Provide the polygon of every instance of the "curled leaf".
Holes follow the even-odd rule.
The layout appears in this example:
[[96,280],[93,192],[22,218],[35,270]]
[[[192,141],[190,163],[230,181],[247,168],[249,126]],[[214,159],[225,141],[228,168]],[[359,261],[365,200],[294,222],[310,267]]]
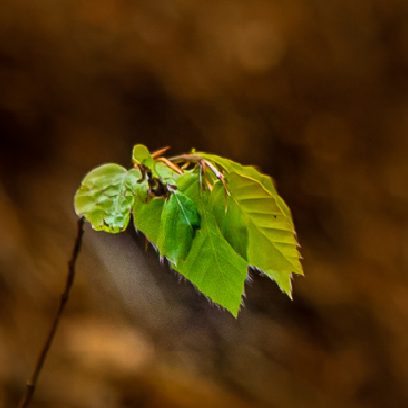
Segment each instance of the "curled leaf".
[[128,224],[137,189],[147,189],[147,185],[138,183],[141,176],[140,171],[135,169],[127,170],[118,164],[108,163],[100,166],[89,172],[85,177],[75,195],[74,201],[75,211],[78,216],[84,216],[96,231],[104,231],[112,233],[117,233],[125,230]]

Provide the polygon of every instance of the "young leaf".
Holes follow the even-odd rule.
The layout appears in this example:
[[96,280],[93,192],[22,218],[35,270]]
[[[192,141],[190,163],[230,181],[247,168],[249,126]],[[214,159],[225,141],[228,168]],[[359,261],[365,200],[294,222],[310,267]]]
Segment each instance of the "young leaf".
[[[231,244],[234,238],[229,233],[231,225],[224,229],[221,225],[231,223],[231,215],[228,216],[228,209],[235,213],[236,208],[231,202],[237,205],[245,218],[239,222],[236,215],[233,225],[237,226],[243,223],[247,226],[249,235],[248,248],[248,260],[251,266],[261,270],[270,277],[275,280],[279,287],[291,297],[291,272],[302,275],[303,274],[297,242],[290,210],[276,191],[271,178],[261,173],[252,166],[245,166],[219,156],[202,152],[193,154],[204,159],[215,163],[224,169],[225,181],[231,195],[226,200],[226,214],[223,218],[219,211],[220,203],[214,207],[218,209],[217,220],[225,235]],[[239,251],[235,243],[234,248]]]
[[161,222],[161,217],[165,201],[164,197],[157,197],[151,198],[148,202],[147,195],[145,197],[139,196],[135,201],[133,209],[133,220],[136,231],[141,231],[146,237],[150,241],[157,247],[158,235],[159,237]]
[[152,175],[157,176],[155,165],[156,164],[151,154],[145,145],[141,144],[136,144],[133,148],[132,156],[132,160],[135,165],[142,165],[149,169],[154,174]]
[[191,250],[186,259],[180,266],[174,268],[192,282],[195,287],[214,302],[224,307],[232,314],[236,317],[239,311],[241,305],[244,288],[244,283],[247,273],[247,262],[239,255],[234,250],[231,246],[225,239],[217,225],[215,218],[205,198],[203,198],[204,202],[200,205],[201,220],[201,229],[196,233]]
[[[255,185],[257,181],[262,187],[275,201],[271,204],[271,210],[275,211],[277,210],[285,216],[285,223],[291,226],[294,239],[291,241],[296,243],[294,232],[294,228],[291,213],[289,208],[285,203],[283,199],[278,195],[272,179],[268,176],[260,172],[252,166],[243,165],[228,159],[212,154],[199,152],[195,154],[219,165],[226,171],[226,178],[229,179],[229,173],[233,173],[246,179],[248,188],[253,188],[249,185],[251,179]],[[300,253],[296,252],[298,259]],[[300,273],[297,269],[294,273]]]
[[259,270],[269,277],[274,280],[281,290],[291,298],[292,298],[291,272],[292,268],[285,259],[274,247],[269,236],[264,235],[258,227],[251,223],[248,228],[249,234],[249,240],[252,244],[249,246],[248,251],[249,264],[253,267]]
[[300,255],[297,249],[297,244],[291,218],[282,212],[274,197],[259,183],[251,179],[235,173],[230,173],[227,179],[231,197],[242,212],[246,220],[249,235],[248,246],[248,261],[251,266],[261,270],[275,281],[285,293],[291,296],[290,276],[292,271],[302,275],[302,268],[299,260]]
[[152,158],[151,154],[145,145],[141,144],[135,144],[133,148],[132,157],[133,163],[138,164],[144,164],[147,162],[151,163],[153,159]]
[[224,237],[233,248],[243,259],[247,260],[248,235],[248,231],[243,213],[231,195],[227,195],[223,184],[219,181],[217,181],[214,186],[210,199],[212,210],[215,216],[218,225]]
[[84,215],[94,229],[115,232],[123,231],[127,225],[132,207],[135,229],[144,233],[146,237],[169,262],[172,267],[192,282],[194,286],[210,299],[237,316],[241,303],[246,275],[249,267],[260,270],[276,282],[283,292],[291,296],[291,273],[303,274],[291,213],[289,208],[278,194],[271,178],[251,166],[243,165],[216,155],[201,152],[181,155],[168,159],[162,157],[167,147],[151,154],[145,145],[134,145],[132,157],[135,169],[128,171],[116,164],[103,165],[87,174],[75,196],[75,207],[78,215]]
[[196,203],[198,209],[201,199],[201,193],[200,178],[198,173],[198,169],[194,169],[196,170],[187,171],[183,174],[178,177],[176,181],[176,186],[178,190],[182,192],[192,200]]
[[180,261],[184,260],[191,247],[194,235],[195,229],[199,227],[200,223],[200,217],[193,201],[181,192],[175,192],[165,201],[161,216],[160,228],[157,240],[157,246],[161,253],[176,266]]
[[167,184],[174,185],[176,184],[176,180],[179,176],[177,173],[162,162],[156,162],[155,165],[155,170],[157,174],[157,175],[163,182]]
[[75,211],[78,216],[84,216],[86,220],[90,223],[95,230],[113,233],[117,233],[125,230],[128,224],[132,207],[134,202],[135,193],[137,189],[147,189],[147,186],[138,182],[141,176],[140,171],[135,169],[127,170],[118,164],[108,163],[100,166],[89,172],[85,177],[75,195],[74,201]]

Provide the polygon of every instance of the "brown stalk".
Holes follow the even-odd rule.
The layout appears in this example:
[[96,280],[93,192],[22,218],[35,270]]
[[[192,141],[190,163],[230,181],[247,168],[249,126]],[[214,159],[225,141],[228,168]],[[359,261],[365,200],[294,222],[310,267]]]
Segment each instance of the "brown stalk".
[[33,373],[26,385],[25,393],[22,398],[19,407],[24,408],[28,407],[35,393],[39,377],[44,364],[53,341],[62,315],[69,298],[70,292],[74,282],[76,262],[81,248],[83,233],[84,235],[84,218],[82,217],[78,220],[77,227],[77,234],[72,252],[72,255],[68,263],[68,271],[64,290],[60,297],[60,302],[53,321],[50,327],[47,337],[39,354],[37,360]]

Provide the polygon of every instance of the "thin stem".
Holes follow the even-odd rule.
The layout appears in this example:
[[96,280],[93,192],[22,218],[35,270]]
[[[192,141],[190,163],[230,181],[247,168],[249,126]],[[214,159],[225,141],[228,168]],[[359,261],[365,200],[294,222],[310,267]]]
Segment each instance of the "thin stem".
[[77,227],[77,234],[71,257],[68,263],[68,271],[64,291],[60,297],[59,305],[45,342],[38,356],[36,364],[32,375],[26,385],[25,393],[20,403],[19,407],[24,408],[28,407],[35,393],[40,374],[43,367],[54,338],[62,315],[69,298],[70,292],[74,282],[76,262],[81,248],[83,233],[84,235],[84,218],[82,217],[78,220]]

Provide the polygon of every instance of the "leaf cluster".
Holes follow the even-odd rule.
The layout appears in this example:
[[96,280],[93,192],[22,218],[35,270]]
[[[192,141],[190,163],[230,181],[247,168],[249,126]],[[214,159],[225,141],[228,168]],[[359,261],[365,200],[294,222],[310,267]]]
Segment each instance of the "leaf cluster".
[[110,163],[99,166],[86,175],[75,195],[75,210],[78,216],[84,216],[95,230],[116,233],[125,231],[132,217],[135,229],[142,232],[171,266],[175,270],[192,282],[194,286],[213,302],[223,307],[236,317],[241,307],[245,281],[250,268],[257,269],[273,280],[285,294],[292,297],[291,274],[303,274],[295,231],[290,210],[276,190],[272,179],[251,166],[243,165],[213,154],[195,151],[166,159],[163,155],[168,148],[151,153],[146,146],[139,144],[134,146],[132,158],[133,168],[129,170],[117,164]]

